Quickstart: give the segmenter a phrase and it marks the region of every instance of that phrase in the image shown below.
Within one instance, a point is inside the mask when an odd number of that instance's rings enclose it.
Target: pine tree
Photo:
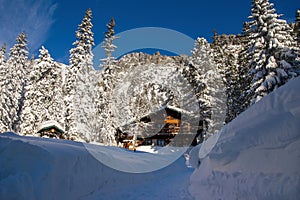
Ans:
[[[118,38],[115,34],[114,27],[116,26],[114,18],[111,18],[110,22],[106,25],[107,29],[107,32],[105,32],[105,37],[103,42],[102,47],[103,48],[105,52],[106,58],[102,59],[103,63],[104,61],[103,67],[105,67],[109,66],[114,63],[115,59],[112,55],[112,54],[117,47],[113,44],[114,40]]]
[[[212,42],[211,47],[213,51],[213,57],[214,63],[215,63],[219,73],[221,74],[223,82],[226,83],[226,78],[225,80],[226,72],[226,68],[224,62],[225,64],[226,57],[225,55],[223,46],[225,45],[223,41],[219,39],[221,38],[217,33],[215,29],[213,39],[213,44]]]
[[[192,85],[194,85],[200,108],[200,116],[203,123],[203,128],[204,134],[209,135],[213,134],[221,129],[224,122],[224,117],[222,117],[222,111],[225,107],[224,101],[225,97],[223,94],[224,90],[224,86],[221,74],[218,71],[213,59],[213,51],[211,48],[209,43],[203,38],[197,38],[194,49],[192,50],[192,54],[188,71],[189,71],[191,76],[189,79],[190,84],[192,80]]]
[[[6,63],[6,55],[5,57],[6,49],[6,44],[5,44],[1,47],[0,52],[0,78],[1,76],[0,83],[0,88],[4,87],[5,83],[5,79],[7,72],[8,69]]]
[[[295,39],[297,43],[297,49],[296,47],[297,55],[297,59],[296,57],[298,64],[300,61],[300,10],[299,8],[296,12],[296,19],[295,23],[294,30]]]
[[[3,45],[0,50],[0,61],[1,77],[4,77],[5,73],[6,66],[5,68],[6,61],[6,55],[5,57],[6,49],[6,44],[3,44]]]
[[[103,64],[99,67],[103,69],[101,75],[101,82],[99,83],[99,87],[97,93],[97,116],[99,116],[98,123],[99,126],[98,129],[101,132],[96,136],[95,140],[107,144],[115,144],[114,134],[116,130],[114,117],[112,111],[112,100],[113,98],[112,93],[115,86],[118,81],[118,77],[123,76],[120,67],[116,63],[116,61],[112,54],[117,47],[113,43],[116,38],[114,28],[116,24],[113,17],[106,26],[107,28],[107,32],[105,32],[105,37],[102,46],[106,54],[106,58],[102,59]]]
[[[225,122],[228,123],[238,115],[240,109],[239,102],[239,98],[241,94],[240,85],[241,77],[239,73],[240,71],[240,66],[238,62],[239,55],[242,50],[240,35],[237,36],[233,35],[218,35],[214,34],[214,41],[212,46],[214,52],[213,56],[219,73],[221,74],[222,78],[226,91],[226,118]]]
[[[62,74],[61,76],[62,69],[54,62],[49,53],[47,49],[43,47],[39,51],[39,58],[34,62],[33,69],[29,76],[28,84],[26,86],[26,92],[24,105],[23,110],[21,117],[22,121],[21,126],[21,133],[25,135],[30,134],[36,134],[38,130],[39,125],[43,122],[50,120],[54,120],[63,125],[63,106],[62,83]]]
[[[1,49],[0,52],[0,133],[7,131],[8,131],[8,125],[9,117],[7,111],[8,109],[6,104],[7,96],[6,89],[7,81],[6,77],[8,70],[8,65],[7,67],[5,52],[6,54],[6,44],[4,44]]]
[[[250,103],[249,97],[247,95],[247,91],[249,90],[251,81],[251,77],[249,75],[250,67],[249,63],[251,59],[249,52],[250,45],[250,35],[251,31],[249,22],[244,22],[243,27],[243,31],[241,37],[241,41],[242,49],[240,53],[238,58],[238,62],[239,68],[238,67],[239,82],[237,90],[239,90],[240,94],[241,95],[237,98],[238,108],[236,115],[238,115],[244,111],[249,107]]]
[[[77,40],[73,44],[75,47],[70,50],[70,67],[67,74],[66,81],[65,91],[66,95],[65,101],[66,109],[65,118],[66,116],[65,123],[66,131],[70,134],[74,135],[80,139],[87,141],[90,141],[93,133],[93,123],[95,118],[94,97],[94,90],[95,84],[91,74],[95,74],[93,67],[93,55],[92,48],[94,44],[94,41],[92,29],[93,26],[91,22],[92,12],[89,8],[86,12],[84,17],[76,32],[76,36]]]
[[[296,18],[295,27],[294,31],[296,36],[296,40],[299,48],[300,44],[300,9],[298,9],[296,13]]]
[[[2,92],[2,102],[3,110],[5,110],[5,117],[4,121],[8,131],[12,131],[19,132],[20,118],[23,105],[24,101],[25,92],[25,88],[27,81],[27,74],[29,71],[28,60],[27,39],[25,33],[21,33],[16,39],[16,43],[10,50],[9,54],[9,58],[7,61],[7,66],[8,68],[5,79],[5,85]]]
[[[251,43],[249,51],[251,59],[250,64],[251,71],[249,75],[253,77],[250,89],[248,92],[252,102],[254,103],[260,100],[264,96],[285,83],[290,79],[297,76],[296,69],[298,64],[296,62],[295,43],[292,37],[292,30],[285,20],[280,19],[280,15],[276,14],[273,4],[266,0],[252,0],[252,15],[248,18],[252,19],[251,24],[252,33],[250,34]]]
[[[231,44],[227,44],[223,46],[223,51],[225,58],[223,61],[223,64],[225,68],[224,80],[225,80],[224,84],[226,88],[226,103],[227,107],[226,112],[226,117],[225,122],[227,123],[229,122],[236,117],[238,112],[239,108],[238,98],[240,97],[240,93],[241,93],[239,86],[240,77],[239,70],[240,66],[238,64],[238,57],[239,53],[241,50],[241,45]]]

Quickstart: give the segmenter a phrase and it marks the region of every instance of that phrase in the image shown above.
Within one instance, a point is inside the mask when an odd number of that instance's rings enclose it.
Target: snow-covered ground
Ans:
[[[144,173],[128,173],[120,171],[101,163],[101,159],[110,161],[116,164],[118,159],[129,166],[139,163],[143,166],[152,165],[162,158],[159,152],[164,152],[166,156],[174,149],[168,149],[164,151],[141,147],[140,151],[135,152],[115,147],[100,146],[91,144],[87,145],[77,142],[44,138],[18,136],[12,133],[5,133],[0,135],[0,199],[92,199],[152,199],[199,199],[203,200],[218,199],[299,199],[300,191],[300,78],[296,78],[269,95],[241,115],[224,128],[220,135],[216,144],[208,154],[203,153],[209,148],[207,144],[214,144],[210,139],[205,143],[191,151],[189,158],[190,163],[195,169],[186,167],[183,155],[169,166],[152,172]],[[99,153],[96,160],[90,152]],[[199,166],[199,156],[201,162]]]
[[[272,200],[279,199],[300,200],[300,92],[300,78],[291,81],[266,97],[246,111],[224,128],[220,135],[218,142],[207,156],[201,159],[201,165],[196,169],[191,178],[190,192],[195,198],[200,200],[215,199],[259,199],[268,199]],[[196,166],[198,161],[194,157],[192,165]],[[203,153],[201,149],[197,156],[202,157]]]
[[[83,143],[45,138],[29,137],[18,136],[12,133],[5,133],[0,135],[0,199],[60,199],[150,199],[192,199],[188,191],[189,178],[194,169],[186,168],[184,158],[182,157],[168,167],[149,173],[127,173],[116,170],[103,164],[93,157],[87,150]],[[98,150],[107,154],[102,158],[113,157],[121,160],[124,155],[138,157],[143,160],[146,154],[150,154],[145,152],[135,152],[112,147],[94,145]],[[135,165],[134,160],[128,161]],[[146,165],[151,165],[150,160]]]

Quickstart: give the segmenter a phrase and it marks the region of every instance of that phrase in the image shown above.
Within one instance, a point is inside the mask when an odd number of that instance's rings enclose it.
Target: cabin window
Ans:
[[[157,141],[157,145],[160,146],[164,146],[165,144],[164,140],[162,139],[158,139]]]
[[[151,139],[147,139],[145,142],[146,145],[152,145],[152,140]]]

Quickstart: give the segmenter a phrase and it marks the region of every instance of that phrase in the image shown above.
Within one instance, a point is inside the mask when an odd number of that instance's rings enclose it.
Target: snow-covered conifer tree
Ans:
[[[107,28],[107,32],[105,32],[105,37],[102,46],[105,52],[106,58],[100,60],[104,63],[99,66],[103,69],[101,73],[101,79],[97,94],[97,116],[99,116],[98,122],[100,133],[96,136],[95,140],[102,142],[106,144],[114,144],[115,142],[114,136],[116,129],[113,115],[111,105],[112,107],[112,95],[113,89],[115,85],[122,73],[119,66],[116,65],[115,58],[111,55],[117,47],[113,43],[116,38],[114,28],[116,24],[113,17],[106,26]]]
[[[29,76],[28,84],[26,86],[26,92],[24,104],[22,113],[21,118],[21,133],[25,135],[30,134],[36,134],[38,128],[41,123],[50,120],[54,120],[58,122],[63,126],[63,102],[62,85],[62,81],[61,68],[54,62],[49,53],[47,49],[43,47],[39,50],[39,58],[34,62],[33,69]]]
[[[188,71],[193,75],[189,78],[194,82],[196,87],[195,91],[197,96],[200,108],[200,116],[203,121],[203,128],[204,134],[212,134],[219,130],[222,126],[224,122],[224,119],[221,114],[223,110],[224,110],[226,105],[224,101],[225,99],[223,94],[224,90],[224,86],[223,82],[222,77],[213,61],[213,52],[211,48],[209,43],[203,38],[197,38],[194,49],[192,50],[192,54]],[[214,127],[214,130],[209,130],[209,127]],[[216,112],[220,114],[218,117],[216,114]]]
[[[296,17],[295,28],[296,38],[298,45],[299,48],[300,44],[300,10],[299,8],[296,12]]]
[[[219,73],[221,74],[224,84],[226,81],[225,77],[227,72],[226,71],[226,66],[225,62],[227,57],[226,58],[225,51],[226,53],[225,44],[227,47],[226,41],[221,39],[223,38],[222,37],[218,35],[216,31],[214,31],[214,35],[213,40],[214,38],[213,44],[212,42],[211,47],[213,51],[213,57],[214,63],[215,63]]]
[[[4,132],[8,130],[8,125],[9,117],[7,111],[8,110],[6,106],[7,106],[6,101],[8,100],[6,94],[7,96],[6,89],[7,80],[6,76],[8,71],[8,65],[7,67],[5,52],[6,54],[6,44],[4,44],[0,50],[0,133]]]
[[[0,50],[0,63],[1,69],[0,67],[1,71],[1,75],[2,78],[4,74],[2,74],[2,73],[6,73],[3,71],[2,70],[6,69],[5,65],[6,61],[6,55],[5,57],[6,49],[6,44],[3,44],[3,45]]]
[[[226,66],[227,70],[226,69],[227,72],[225,77],[226,81],[226,85],[227,105],[227,109],[226,118],[225,122],[228,123],[229,122],[237,116],[240,112],[240,107],[239,98],[242,94],[241,89],[241,84],[240,86],[243,76],[242,78],[239,72],[240,72],[240,67],[241,67],[238,63],[238,58],[239,54],[241,51],[241,45],[228,45],[226,52],[227,60]]]
[[[2,94],[5,108],[4,108],[6,115],[5,115],[7,119],[5,121],[7,129],[11,131],[19,132],[20,118],[23,105],[24,101],[25,92],[25,88],[27,80],[27,74],[29,70],[28,62],[28,58],[27,39],[25,33],[21,33],[16,39],[16,43],[10,50],[9,54],[9,58],[7,61],[7,65],[8,69],[6,75],[6,82]]]
[[[241,35],[241,41],[242,49],[240,53],[239,52],[238,63],[239,67],[238,68],[238,72],[239,78],[237,90],[239,90],[240,95],[237,99],[238,109],[236,113],[236,115],[238,115],[249,107],[250,103],[249,99],[247,96],[247,91],[249,90],[250,86],[251,78],[249,75],[250,68],[249,63],[250,59],[251,61],[251,55],[247,52],[249,52],[250,42],[250,38],[249,38],[251,31],[249,22],[244,22],[243,25],[243,31]]]
[[[282,85],[292,78],[297,76],[296,69],[298,65],[296,61],[295,41],[292,36],[292,30],[285,20],[280,19],[281,15],[277,14],[274,8],[274,5],[267,0],[252,0],[252,15],[248,18],[252,19],[251,24],[252,32],[250,36],[250,43],[251,43],[249,51],[251,56],[250,66],[251,70],[249,75],[253,77],[250,89],[248,92],[253,104],[276,88]]]
[[[297,58],[297,61],[300,62],[300,10],[299,8],[296,12],[296,19],[294,29],[295,38],[297,43],[297,56],[298,54]]]
[[[113,64],[113,63],[115,59],[112,54],[117,47],[113,44],[114,40],[118,38],[115,34],[114,27],[116,26],[114,18],[111,18],[110,22],[106,25],[107,29],[107,32],[105,32],[105,36],[104,40],[102,44],[102,48],[103,48],[105,52],[106,58],[102,59],[103,63],[104,62],[103,66],[105,67],[110,65]]]
[[[239,98],[241,94],[240,86],[241,76],[239,73],[241,67],[238,62],[239,55],[242,50],[240,35],[236,36],[237,35],[224,35],[226,34],[218,35],[215,33],[214,37],[214,41],[212,45],[213,49],[213,56],[219,73],[221,74],[224,85],[226,89],[226,118],[225,122],[227,123],[231,121],[232,119],[236,117],[239,112],[240,108],[239,103]]]
[[[76,36],[77,40],[73,44],[75,47],[70,50],[70,67],[67,71],[65,90],[66,95],[65,100],[66,110],[65,117],[65,127],[67,132],[82,140],[90,141],[94,130],[93,129],[95,117],[95,111],[93,102],[94,96],[94,91],[95,85],[92,74],[94,74],[93,63],[93,55],[92,48],[94,44],[94,39],[92,29],[92,25],[91,21],[92,17],[92,12],[90,8],[86,12],[84,17],[76,32]]]
[[[0,83],[0,88],[4,87],[5,81],[5,79],[7,72],[8,69],[6,63],[6,55],[5,57],[6,49],[6,44],[5,44],[1,47],[0,52],[0,78],[1,76]]]

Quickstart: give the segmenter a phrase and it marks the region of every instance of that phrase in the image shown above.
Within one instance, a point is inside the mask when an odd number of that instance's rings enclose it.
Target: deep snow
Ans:
[[[143,166],[150,165],[162,159],[156,151],[152,154],[140,151],[134,152],[114,147],[109,147],[63,140],[19,136],[12,133],[5,133],[0,135],[0,199],[97,199],[199,199],[203,200],[218,199],[299,199],[300,191],[300,78],[291,81],[264,98],[226,126],[219,135],[209,138],[207,142],[194,148],[189,155],[189,165],[195,167],[195,169],[186,167],[183,156],[167,167],[149,173],[128,173],[116,170],[103,164],[93,157],[87,149],[99,152],[103,159],[109,159],[116,164],[118,159],[123,161],[126,165],[135,167],[138,162]],[[173,149],[166,149],[163,153],[168,154]]]
[[[5,133],[0,135],[0,199],[71,199],[159,199],[192,199],[188,191],[189,178],[193,170],[186,167],[184,158],[182,157],[168,167],[149,173],[125,173],[108,167],[97,160],[87,151],[85,146],[81,143],[69,141],[44,138],[18,136],[12,133]],[[104,153],[107,152],[104,158],[111,156],[121,159],[124,154],[140,157],[141,161],[149,153],[129,151],[114,147],[100,146],[93,147]],[[150,165],[153,163],[149,162],[144,164]],[[132,165],[136,164],[132,159]]]
[[[253,200],[258,199],[280,199],[299,200],[300,196],[300,92],[300,78],[296,78],[267,96],[243,113],[224,128],[220,134],[217,143],[206,157],[201,148],[198,154],[201,164],[195,171],[191,177],[190,193],[197,199],[249,199]],[[198,159],[192,156],[192,166],[197,166]],[[192,151],[194,155],[198,153]]]

